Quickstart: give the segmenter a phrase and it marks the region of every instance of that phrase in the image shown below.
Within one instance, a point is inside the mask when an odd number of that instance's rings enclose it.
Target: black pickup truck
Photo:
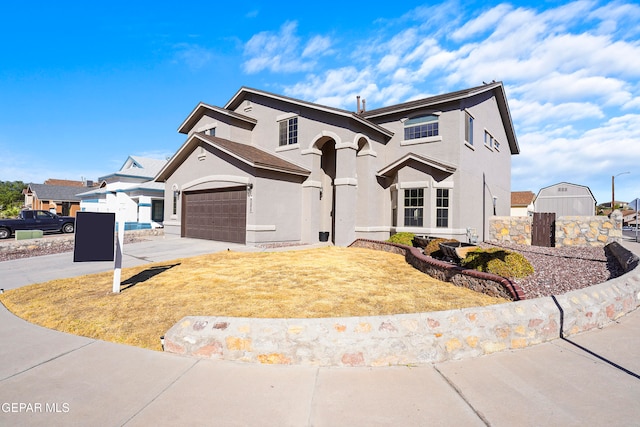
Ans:
[[[0,239],[5,239],[14,234],[16,230],[41,230],[44,232],[49,232],[53,231],[67,233],[73,233],[75,228],[75,218],[67,216],[59,216],[48,211],[42,210],[22,210],[17,219],[0,219]]]

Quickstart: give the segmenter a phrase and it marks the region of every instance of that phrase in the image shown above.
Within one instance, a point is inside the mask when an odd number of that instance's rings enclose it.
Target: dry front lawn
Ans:
[[[98,339],[160,350],[159,337],[184,316],[191,315],[280,318],[347,317],[435,311],[503,303],[508,300],[495,298],[431,278],[408,265],[402,256],[369,249],[326,247],[298,251],[247,253],[230,251],[125,269],[122,270],[121,294],[112,294],[113,272],[48,282],[7,291],[0,296],[0,300],[10,311],[29,321],[49,328]]]

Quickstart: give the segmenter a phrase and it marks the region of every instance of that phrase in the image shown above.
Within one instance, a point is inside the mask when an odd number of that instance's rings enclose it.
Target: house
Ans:
[[[595,216],[596,201],[589,187],[565,182],[562,182],[557,184],[542,188],[538,193],[534,201],[534,208],[535,212],[542,212],[555,213],[556,217],[567,216]]]
[[[534,206],[533,201],[535,198],[535,194],[530,191],[516,191],[511,193],[511,207],[510,216],[529,216],[534,210]]]
[[[121,208],[125,218],[125,230],[146,229],[162,227],[164,216],[164,197],[165,191],[163,183],[153,181],[153,179],[166,163],[166,160],[161,160],[136,156],[129,156],[118,172],[98,178],[100,183],[97,189],[78,194],[81,211],[92,212],[117,212]]]
[[[165,183],[165,234],[252,244],[275,242],[295,242],[312,243],[328,240],[339,246],[348,245],[358,238],[385,240],[392,234],[404,231],[425,235],[466,239],[468,229],[487,230],[490,215],[508,215],[510,195],[511,156],[520,153],[502,83],[494,83],[372,110],[364,110],[358,97],[355,112],[330,107],[250,88],[243,87],[222,107],[199,103],[177,130],[187,136],[185,142],[156,176],[156,181]]]
[[[92,185],[92,181],[78,181],[53,179],[49,179],[42,184],[31,183],[22,191],[25,197],[24,202],[25,209],[47,210],[65,216],[75,216],[76,212],[80,209],[80,198],[75,195],[84,188]]]

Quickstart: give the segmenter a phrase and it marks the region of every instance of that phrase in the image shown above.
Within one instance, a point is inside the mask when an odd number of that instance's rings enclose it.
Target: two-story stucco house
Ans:
[[[396,232],[409,231],[421,235],[452,237],[464,240],[470,227],[482,238],[491,214],[508,215],[510,207],[511,156],[520,153],[502,83],[498,82],[460,91],[367,111],[361,110],[359,99],[355,113],[249,88],[241,88],[223,108],[200,103],[179,127],[179,132],[187,135],[186,141],[157,175],[156,180],[165,183],[165,232],[190,237],[253,244],[276,242],[313,243],[327,239],[343,247],[358,238],[385,239]]]

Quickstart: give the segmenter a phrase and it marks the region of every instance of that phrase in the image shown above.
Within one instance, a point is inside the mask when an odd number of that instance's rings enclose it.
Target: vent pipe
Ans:
[[[358,96],[360,95],[356,96],[357,100],[357,105],[356,114],[360,114],[361,113],[360,100],[360,96]]]

